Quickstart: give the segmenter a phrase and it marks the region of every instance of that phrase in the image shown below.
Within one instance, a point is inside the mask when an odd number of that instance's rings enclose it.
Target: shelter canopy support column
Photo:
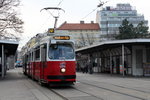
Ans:
[[[2,52],[1,62],[2,65],[1,68],[2,66],[1,70],[2,68],[1,77],[4,78],[5,69],[4,66],[4,45],[2,45],[1,50],[2,48],[2,50],[1,54]]]
[[[123,77],[125,75],[124,70],[125,70],[124,67],[124,44],[122,44],[122,65],[123,71],[122,69]]]

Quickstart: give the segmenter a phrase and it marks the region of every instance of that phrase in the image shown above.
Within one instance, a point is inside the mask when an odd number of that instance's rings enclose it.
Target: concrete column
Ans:
[[[4,45],[2,45],[2,60],[1,58],[2,62],[2,78],[4,78],[4,69],[5,71],[4,64]]]
[[[122,44],[122,63],[123,73],[123,77],[124,75],[124,44]]]
[[[112,74],[112,59],[111,50],[109,50],[110,60],[110,74]]]

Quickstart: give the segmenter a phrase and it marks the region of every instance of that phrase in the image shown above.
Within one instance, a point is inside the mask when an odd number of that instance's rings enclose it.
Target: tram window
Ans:
[[[25,57],[26,62],[28,62],[28,55],[26,55],[26,59]]]
[[[34,56],[32,51],[32,61],[34,61]]]
[[[49,46],[54,49],[57,49],[58,47],[58,45],[56,44]]]
[[[29,63],[32,59],[31,60],[32,57],[31,52],[29,55]]]
[[[40,48],[36,49],[35,54],[35,60],[40,60],[40,49],[38,49]]]
[[[50,44],[49,55],[50,59],[74,59],[74,50],[72,46],[73,45],[67,44],[59,44],[55,45],[57,44],[52,44],[51,46]]]

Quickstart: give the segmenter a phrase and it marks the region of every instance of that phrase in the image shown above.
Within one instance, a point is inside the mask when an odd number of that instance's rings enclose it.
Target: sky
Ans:
[[[42,33],[48,30],[48,28],[53,28],[54,26],[54,20],[55,20],[51,14],[51,12],[54,16],[58,16],[58,12],[53,10],[48,10],[50,11],[42,10],[41,12],[41,9],[48,7],[59,7],[66,11],[64,12],[60,10],[59,12],[59,16],[57,24],[57,27],[61,25],[63,22],[67,21],[67,23],[78,23],[82,20],[86,22],[84,23],[89,23],[92,21],[96,22],[96,14],[97,10],[100,10],[100,8],[96,9],[98,4],[100,3],[100,0],[19,0],[21,1],[21,4],[19,8],[20,16],[19,16],[24,22],[24,33],[22,33],[21,38],[19,45],[19,49],[23,46],[24,46],[27,41],[38,33]],[[145,19],[149,21],[149,27],[150,25],[150,15],[149,11],[150,7],[148,1],[149,0],[101,0],[103,2],[109,1],[106,3],[105,3],[103,7],[107,6],[111,6],[115,7],[117,3],[129,3],[136,9],[138,14],[140,14],[144,15]]]

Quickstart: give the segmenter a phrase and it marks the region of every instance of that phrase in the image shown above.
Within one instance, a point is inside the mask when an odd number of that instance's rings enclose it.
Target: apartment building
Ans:
[[[148,21],[146,19],[145,21],[144,15],[138,14],[136,9],[129,4],[117,4],[116,7],[114,7],[108,6],[99,11],[97,11],[96,20],[97,23],[99,23],[99,25],[101,28],[101,40],[115,39],[113,37],[114,35],[119,33],[119,31],[118,27],[120,27],[120,24],[121,26],[123,20],[126,19],[136,27],[142,20],[144,22],[146,26],[148,25]]]
[[[99,42],[100,38],[99,40],[100,36],[100,28],[98,23],[94,23],[92,20],[91,23],[85,23],[84,21],[80,21],[80,23],[69,23],[65,22],[57,28],[56,33],[66,34],[71,36],[71,38],[75,40],[76,49],[77,48],[79,48],[85,46],[94,44],[98,42]]]

